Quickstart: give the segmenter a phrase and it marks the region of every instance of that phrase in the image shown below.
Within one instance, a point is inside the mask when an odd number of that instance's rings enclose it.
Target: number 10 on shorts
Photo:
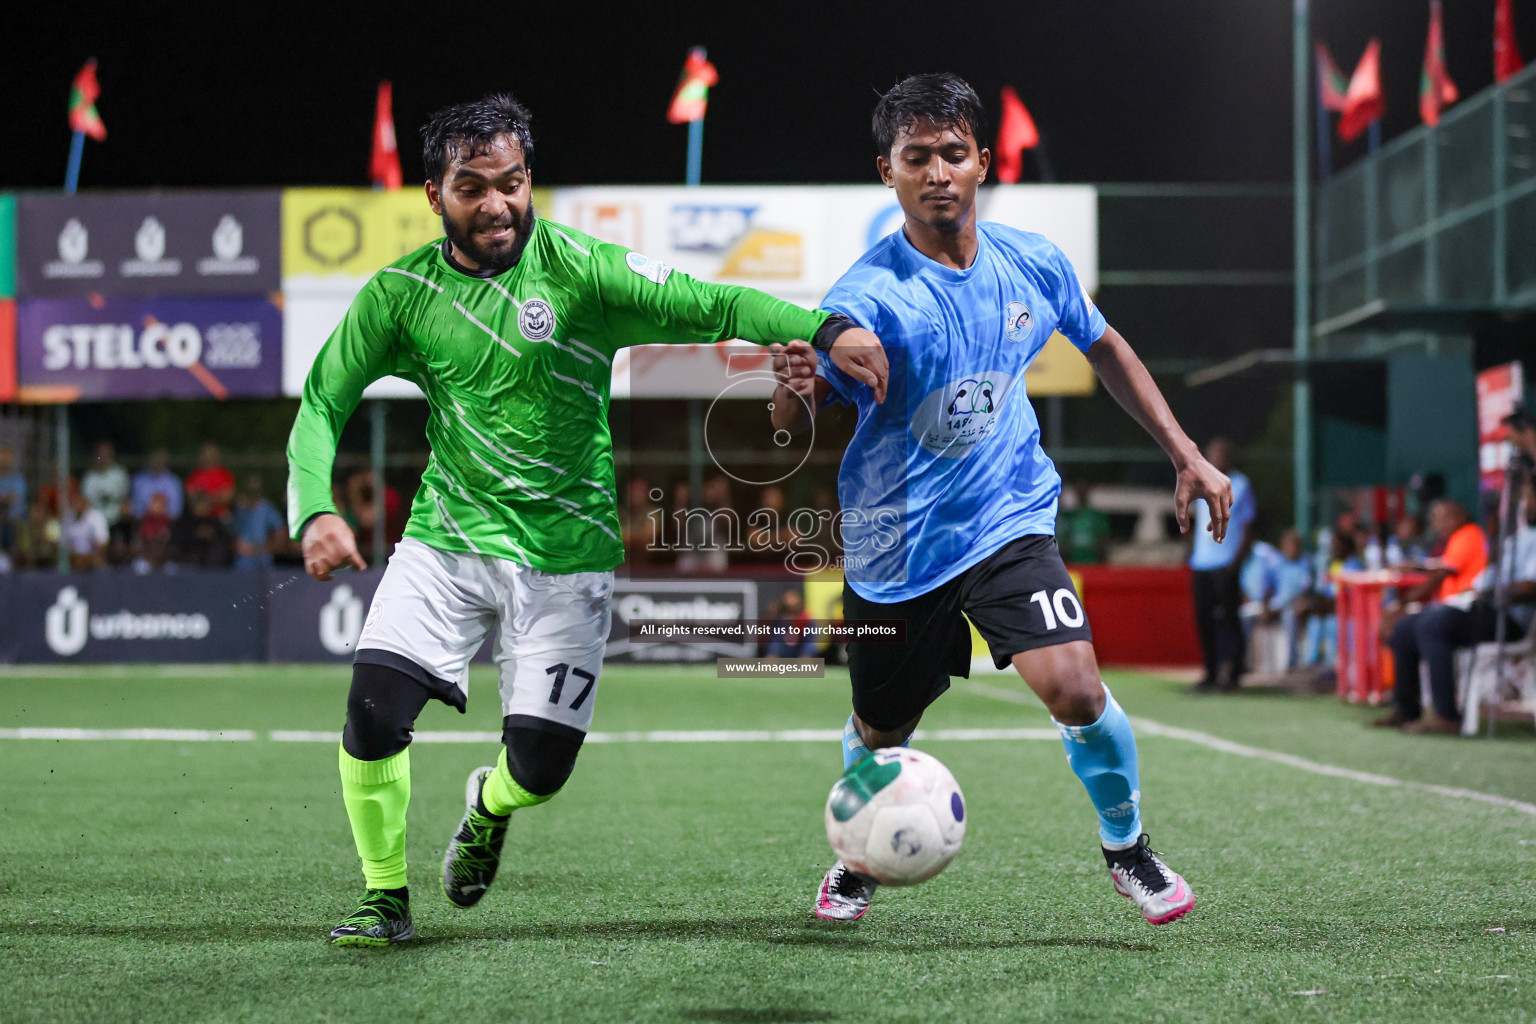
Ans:
[[[1030,601],[1039,605],[1048,630],[1055,630],[1063,626],[1076,629],[1085,623],[1085,614],[1075,594],[1070,589],[1060,588],[1051,593],[1046,590],[1037,591],[1030,596]]]

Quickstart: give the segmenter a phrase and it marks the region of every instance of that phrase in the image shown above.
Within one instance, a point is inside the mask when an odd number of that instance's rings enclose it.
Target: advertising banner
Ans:
[[[256,661],[262,658],[262,625],[256,573],[186,572],[172,575],[16,573],[0,577],[0,662],[211,662]]]
[[[281,193],[283,279],[341,277],[367,279],[380,268],[443,235],[440,217],[432,212],[420,188],[386,191],[361,188],[288,188]]]
[[[273,662],[322,663],[350,663],[374,594],[384,573],[381,567],[359,572],[338,572],[330,582],[320,582],[309,578],[298,569],[264,571],[262,589],[265,613],[266,659]],[[471,662],[489,663],[492,644],[489,636]]]
[[[1505,473],[1513,448],[1508,439],[1508,430],[1503,421],[1523,399],[1524,391],[1523,363],[1513,362],[1492,367],[1477,374],[1476,383],[1481,488],[1496,491],[1503,486]]]
[[[358,290],[381,268],[444,234],[440,217],[432,212],[421,187],[388,192],[362,188],[292,188],[282,192],[284,323],[283,394],[297,396],[319,350],[341,320]],[[422,393],[414,384],[388,376],[367,387],[365,398],[420,398]],[[552,191],[534,188],[533,202],[537,211],[548,212]]]
[[[747,285],[807,307],[815,307],[843,272],[869,248],[900,227],[903,217],[892,193],[880,185],[863,186],[589,187],[556,190],[549,208],[553,219],[637,251],[703,280]],[[706,346],[652,346],[625,350],[614,361],[613,394],[617,397],[716,397],[765,398],[773,392],[766,359],[754,345],[723,351]],[[979,217],[1047,235],[1068,254],[1086,291],[1095,292],[1098,284],[1096,189],[1081,185],[997,186],[981,191]],[[1092,392],[1095,378],[1085,359],[1066,339],[1054,334],[1025,377],[1031,394],[1082,394]]]
[[[699,621],[737,623],[758,619],[758,585],[749,581],[705,580],[678,581],[618,579],[612,598],[612,622],[604,660],[622,662],[657,662],[666,663],[711,661],[720,656],[747,657],[756,655],[755,642],[720,641],[676,643],[640,642],[631,639],[631,626],[645,622]]]
[[[383,569],[370,569],[362,572],[338,573],[330,582],[318,582],[305,576],[271,571],[266,574],[267,658],[276,662],[350,662],[372,597],[383,575]]]
[[[4,298],[0,300],[0,402],[11,402],[17,400],[16,360],[16,309],[14,299]]]
[[[16,198],[12,195],[0,194],[0,299],[14,298],[15,294],[16,212]]]
[[[281,392],[282,315],[275,305],[264,299],[161,299],[87,301],[47,299],[21,300],[18,312],[17,349],[18,390],[21,401],[64,402],[111,399],[273,397]]]
[[[280,193],[274,190],[228,191],[181,193],[154,192],[80,196],[22,196],[17,203],[17,295],[27,298],[265,295],[280,290]]]

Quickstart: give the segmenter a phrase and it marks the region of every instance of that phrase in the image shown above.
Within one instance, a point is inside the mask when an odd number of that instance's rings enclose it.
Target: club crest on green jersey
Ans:
[[[555,330],[555,314],[549,303],[542,299],[532,298],[523,302],[518,319],[518,326],[522,335],[531,342],[542,342],[551,337]]]

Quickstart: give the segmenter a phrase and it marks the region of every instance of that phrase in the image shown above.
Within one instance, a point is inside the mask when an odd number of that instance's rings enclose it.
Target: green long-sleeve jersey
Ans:
[[[337,439],[368,383],[388,374],[411,380],[424,391],[431,410],[426,432],[432,450],[404,533],[441,549],[481,553],[556,573],[607,570],[623,561],[610,433],[607,420],[612,358],[620,347],[654,343],[710,343],[735,338],[767,343],[811,338],[830,314],[802,309],[751,289],[701,282],[640,254],[538,218],[518,264],[496,277],[474,276],[448,260],[441,241],[424,246],[380,271],[363,288],[311,367],[289,441],[288,519],[295,539],[314,514],[334,511],[331,478]]]

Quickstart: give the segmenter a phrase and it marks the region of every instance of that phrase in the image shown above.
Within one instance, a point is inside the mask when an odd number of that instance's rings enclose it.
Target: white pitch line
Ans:
[[[1502,796],[1468,789],[1417,782],[1328,764],[1277,751],[1234,742],[1206,733],[1167,725],[1140,717],[1131,719],[1134,728],[1141,734],[1182,740],[1231,755],[1274,762],[1311,773],[1387,788],[1398,788],[1500,806],[1536,817],[1536,804]],[[967,690],[972,693],[1012,703],[1033,705],[1039,703],[1032,695],[978,683],[967,683]]]
[[[1536,804],[1502,796],[1463,788],[1424,783],[1350,769],[1279,752],[1228,741],[1206,733],[1169,726],[1136,717],[1131,723],[1139,731],[1146,734],[1178,739],[1237,756],[1271,761],[1312,773],[1388,788],[1397,788],[1430,793],[1454,799],[1469,800],[1512,809],[1536,817]]]
[[[840,743],[842,730],[718,731],[645,731],[588,733],[585,742],[597,744],[641,743],[678,743],[815,742]],[[0,729],[0,739],[80,740],[87,741],[134,740],[202,741],[225,740],[252,741],[259,737],[251,730],[194,730],[146,729],[98,730],[64,728],[30,728],[26,729]],[[917,730],[913,738],[920,741],[987,741],[1058,740],[1055,729],[1013,728],[1009,729],[959,729]],[[422,731],[414,734],[415,744],[490,744],[502,742],[502,733],[486,731]],[[336,744],[342,740],[340,731],[274,730],[265,733],[271,742]]]
[[[190,742],[225,741],[253,741],[258,737],[252,730],[211,730],[143,728],[106,730],[71,728],[20,728],[16,729],[0,729],[0,739],[94,741],[131,740],[148,740]]]

